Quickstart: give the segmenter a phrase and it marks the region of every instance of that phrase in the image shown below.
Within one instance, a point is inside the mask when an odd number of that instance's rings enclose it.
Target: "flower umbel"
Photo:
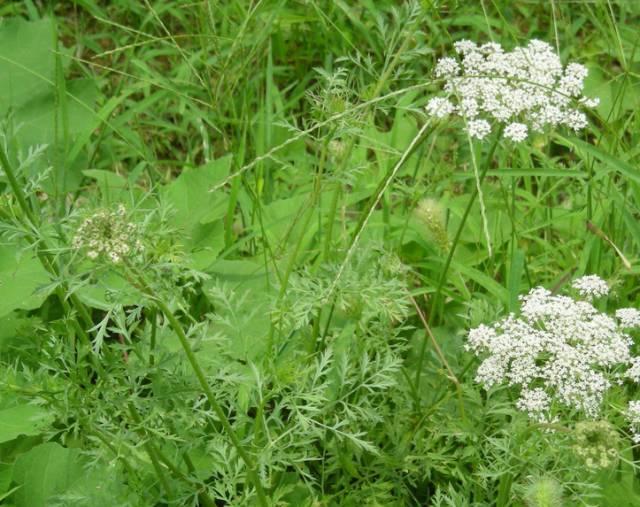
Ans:
[[[611,467],[617,463],[618,459],[618,454],[619,436],[614,426],[606,420],[601,420],[597,421],[584,421],[576,424],[574,432],[574,442],[573,449],[576,455],[582,459],[587,467],[591,469],[604,468]]]
[[[470,330],[465,348],[484,359],[477,370],[476,381],[488,388],[503,383],[520,389],[520,397],[516,404],[518,409],[527,413],[531,419],[540,422],[551,420],[551,408],[556,407],[581,412],[592,419],[598,415],[605,394],[612,385],[621,383],[624,378],[639,376],[637,361],[631,354],[632,338],[624,332],[625,327],[610,316],[601,312],[591,304],[591,298],[608,293],[608,287],[602,279],[594,275],[576,280],[573,285],[584,299],[577,299],[564,295],[556,295],[541,287],[536,287],[521,299],[521,311],[519,316],[512,314],[490,326],[484,325]],[[638,407],[638,423],[640,423],[640,401]]]
[[[588,275],[579,278],[573,281],[572,286],[581,296],[590,301],[607,295],[610,289],[606,282],[596,275]]]
[[[628,407],[626,414],[627,419],[629,423],[632,439],[635,444],[640,444],[640,400],[634,400],[629,402]]]
[[[118,263],[128,256],[144,248],[138,237],[138,227],[133,223],[127,220],[125,207],[120,203],[116,211],[102,209],[95,212],[86,218],[80,225],[72,241],[72,247],[78,250],[86,248],[88,257],[92,260],[102,257],[111,262]]]
[[[504,123],[503,137],[517,143],[526,139],[530,130],[539,133],[562,125],[578,131],[587,125],[586,116],[578,107],[592,108],[598,105],[598,100],[582,96],[584,80],[588,70],[581,64],[571,63],[564,68],[558,56],[550,45],[538,40],[532,40],[526,47],[518,47],[508,53],[499,44],[489,43],[480,46],[468,40],[462,40],[454,44],[458,58],[444,57],[438,61],[434,70],[435,77],[445,79],[444,90],[451,98],[435,97],[430,100],[426,108],[429,115],[440,119],[456,113],[466,119],[466,129],[471,137],[483,140],[490,132],[492,122]]]

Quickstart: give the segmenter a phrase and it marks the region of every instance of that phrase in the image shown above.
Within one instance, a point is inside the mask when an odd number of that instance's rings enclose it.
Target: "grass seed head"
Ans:
[[[529,507],[561,507],[564,505],[563,498],[563,490],[561,484],[553,478],[549,477],[542,477],[531,483],[527,488],[524,495],[525,504]]]

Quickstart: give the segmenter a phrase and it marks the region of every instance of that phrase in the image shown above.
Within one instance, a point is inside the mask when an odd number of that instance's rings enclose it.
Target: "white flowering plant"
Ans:
[[[463,118],[466,130],[470,137],[481,140],[487,137],[495,126],[500,124],[504,138],[516,143],[522,142],[532,133],[542,133],[549,129],[563,125],[577,132],[588,125],[586,114],[581,110],[598,106],[599,100],[582,95],[587,68],[581,64],[573,63],[563,66],[559,57],[548,43],[538,40],[531,40],[526,46],[507,51],[500,45],[492,42],[479,45],[468,40],[461,40],[454,44],[456,57],[442,57],[435,66],[434,76],[444,81],[444,97],[437,96],[429,100],[426,109],[430,116],[440,119],[453,115]]]
[[[602,415],[604,401],[609,391],[623,386],[625,382],[640,383],[640,357],[636,356],[635,343],[630,333],[640,326],[640,311],[634,308],[620,308],[612,316],[594,306],[595,301],[609,294],[609,285],[595,274],[578,278],[571,284],[574,294],[555,294],[542,287],[536,287],[521,298],[520,314],[512,314],[490,325],[481,325],[469,331],[465,348],[481,359],[475,378],[486,390],[502,384],[516,390],[519,396],[514,405],[534,422],[549,423],[577,418],[594,419]],[[628,407],[633,431],[638,422],[638,402],[631,402]]]
[[[640,388],[639,231],[640,201],[637,178],[639,117],[636,2],[454,2],[311,2],[183,2],[168,0],[97,2],[8,2],[0,9],[0,505],[178,507],[253,506],[636,507],[640,501]],[[538,279],[560,279],[572,269],[616,279],[615,301],[601,276],[583,276],[559,292],[533,287]]]

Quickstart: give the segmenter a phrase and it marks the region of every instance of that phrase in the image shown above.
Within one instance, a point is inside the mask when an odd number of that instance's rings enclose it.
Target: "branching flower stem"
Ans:
[[[125,260],[125,265],[132,270],[137,285],[153,302],[166,319],[178,338],[190,365],[210,405],[214,411],[227,435],[247,468],[247,473],[249,480],[254,485],[260,507],[267,507],[268,503],[266,494],[260,481],[254,461],[244,447],[215,396],[200,365],[183,328],[175,315],[163,300],[155,295],[142,276],[130,265]]]
[[[0,150],[0,161],[12,191],[15,196],[19,206],[31,227],[36,227],[37,222],[31,208],[28,203],[13,169],[4,150]],[[56,287],[56,293],[65,312],[72,313],[67,297],[71,302],[74,308],[82,318],[86,326],[93,327],[93,323],[90,314],[82,302],[74,294],[70,294],[67,285],[62,283]],[[29,234],[28,239],[35,246],[37,256],[43,266],[51,275],[60,281],[60,273],[49,253],[49,249],[45,241],[40,238],[39,242],[34,235]],[[146,442],[145,447],[160,482],[169,500],[172,496],[172,490],[159,462],[159,452],[152,442]],[[104,378],[106,374],[100,363],[91,352],[91,341],[85,329],[77,319],[72,316],[73,325],[83,344],[87,348],[91,363],[95,371]],[[134,421],[140,423],[140,417],[134,405],[130,402],[129,410]],[[130,471],[130,466],[125,461],[125,467]]]
[[[260,505],[265,507],[268,505],[266,495],[263,488],[257,473],[256,466],[253,460],[246,451],[232,427],[226,415],[217,401],[208,383],[205,375],[198,361],[186,335],[181,325],[173,313],[161,299],[152,296],[154,302],[158,308],[164,315],[177,336],[192,368],[211,406],[239,455],[246,465],[249,478],[256,490]]]

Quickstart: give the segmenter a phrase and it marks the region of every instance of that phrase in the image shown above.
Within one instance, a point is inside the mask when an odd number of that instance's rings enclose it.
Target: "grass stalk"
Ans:
[[[485,160],[474,188],[471,194],[450,248],[439,278],[438,284],[433,296],[429,319],[429,323],[433,325],[440,301],[441,295],[454,254],[460,241],[461,235],[472,207],[478,195],[478,191],[488,171],[498,144],[501,132],[498,131]]]

